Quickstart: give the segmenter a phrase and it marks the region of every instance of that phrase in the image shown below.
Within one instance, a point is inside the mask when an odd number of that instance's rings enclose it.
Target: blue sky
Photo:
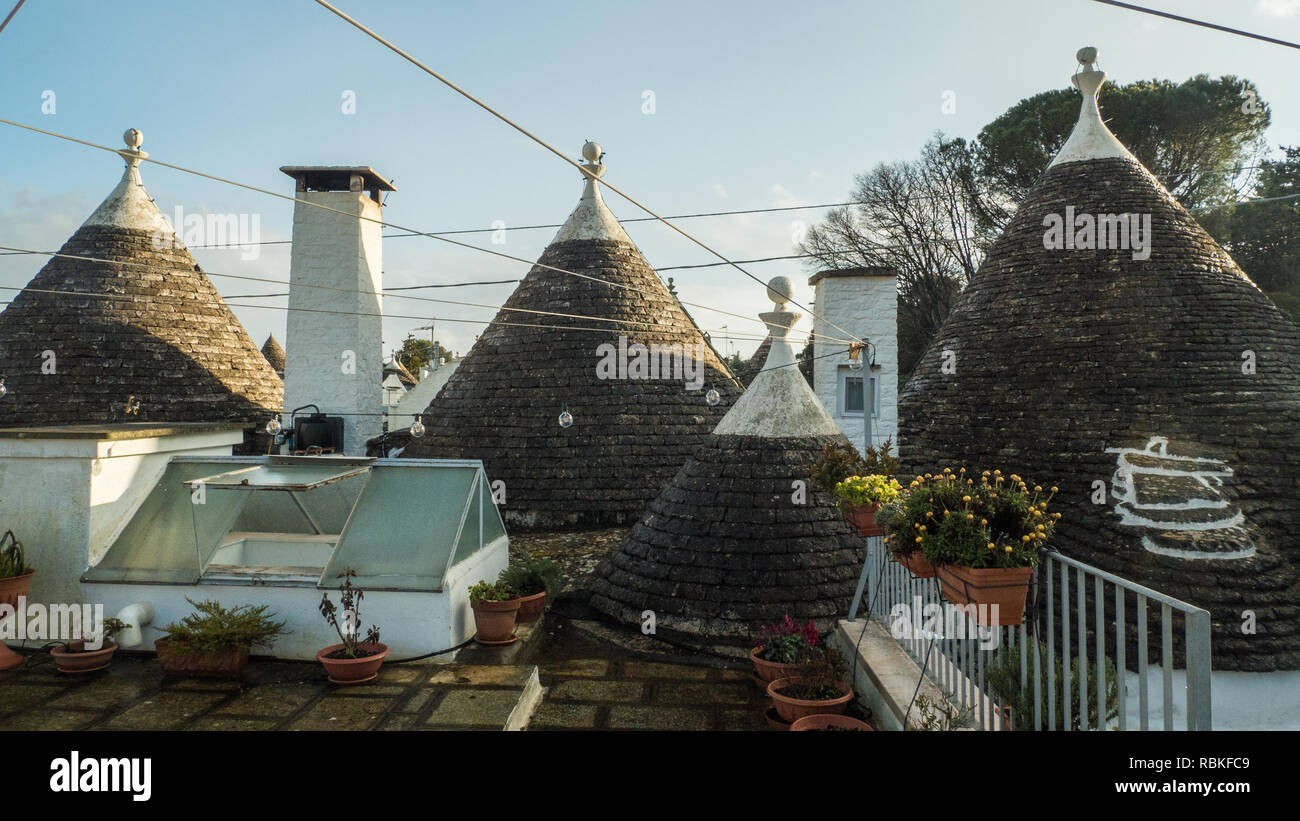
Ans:
[[[608,179],[663,214],[838,202],[845,198],[855,174],[883,161],[911,159],[934,130],[967,137],[1022,98],[1067,85],[1079,46],[1096,45],[1112,81],[1232,74],[1252,79],[1273,108],[1270,143],[1300,144],[1300,52],[1081,0],[914,0],[910,2],[499,2],[475,4],[397,0],[337,0],[343,9],[577,159],[584,139],[597,139],[607,151]],[[145,133],[144,149],[159,159],[292,195],[292,181],[277,170],[287,164],[369,164],[396,183],[385,217],[398,224],[433,231],[562,222],[581,194],[577,172],[309,0],[109,3],[86,0],[29,0],[0,37],[0,116],[117,148],[128,126]],[[0,124],[0,245],[56,250],[117,182],[122,162],[111,155]],[[144,182],[163,211],[259,214],[262,240],[289,239],[292,203],[145,164]],[[519,278],[529,267],[420,237],[385,240],[385,286]],[[820,211],[684,220],[682,226],[733,259],[791,254],[795,220],[815,221]],[[1149,0],[1152,7],[1300,42],[1300,0]],[[769,308],[761,287],[731,268],[672,272],[683,299],[749,314]],[[715,261],[661,224],[637,223],[627,230],[656,268]],[[204,270],[288,279],[288,247],[281,244],[247,261],[238,250],[196,250]],[[554,231],[507,231],[505,245],[492,246],[487,234],[460,238],[534,260]],[[495,311],[388,299],[387,312],[488,320]],[[271,330],[283,340],[285,312],[238,307],[234,309],[259,345]],[[21,286],[41,267],[44,258],[0,256],[0,285]],[[446,289],[428,295],[499,305],[512,289],[509,285]],[[747,266],[759,278],[790,274],[807,305],[806,269],[792,261]],[[467,352],[480,325],[443,322],[437,335],[449,347]],[[762,325],[692,309],[702,327],[754,335]],[[283,288],[213,277],[223,295],[274,292]],[[394,346],[421,321],[387,319],[386,344]],[[621,219],[644,215],[611,193],[609,206]],[[956,114],[942,113],[943,93],[956,93]],[[355,92],[356,114],[341,112],[346,91]],[[654,91],[655,113],[643,114],[643,92]],[[46,91],[54,91],[55,113],[41,112]],[[281,298],[236,301],[284,306]],[[755,340],[732,343],[747,353]]]

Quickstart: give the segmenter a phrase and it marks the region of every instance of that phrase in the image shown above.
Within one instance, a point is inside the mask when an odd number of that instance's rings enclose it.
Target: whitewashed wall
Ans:
[[[814,333],[843,338],[845,334],[837,326],[875,345],[876,362],[882,367],[877,375],[880,394],[880,414],[873,422],[873,444],[878,445],[887,439],[898,445],[898,359],[896,278],[890,274],[870,273],[848,276],[836,271],[833,275],[817,274],[809,280],[815,286],[814,309],[819,316],[814,322]],[[861,451],[864,443],[864,426],[862,416],[845,416],[840,413],[838,370],[848,362],[847,344],[818,338],[815,342],[814,389],[820,401],[852,443]],[[853,375],[871,375],[871,371],[865,368]],[[836,350],[845,352],[842,356],[833,355]]]
[[[26,551],[28,563],[37,569],[29,590],[30,602],[71,603],[86,601],[79,579],[90,564],[98,562],[165,469],[168,460],[175,455],[231,455],[232,447],[244,440],[240,429],[188,431],[181,427],[171,434],[158,435],[159,426],[153,426],[153,435],[132,435],[120,430],[113,434],[121,438],[107,438],[107,430],[40,438],[29,432],[22,438],[0,434],[0,532],[11,528]]]

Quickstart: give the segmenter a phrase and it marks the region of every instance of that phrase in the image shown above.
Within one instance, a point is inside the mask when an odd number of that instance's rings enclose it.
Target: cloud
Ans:
[[[727,198],[728,194],[727,190],[721,183],[714,183],[713,189],[716,196],[720,198]]]
[[[1300,0],[1256,0],[1256,11],[1266,16],[1283,18],[1300,15]]]
[[[806,205],[809,204],[807,200],[796,196],[780,184],[773,184],[769,189],[769,194],[772,199],[772,207],[786,207]]]

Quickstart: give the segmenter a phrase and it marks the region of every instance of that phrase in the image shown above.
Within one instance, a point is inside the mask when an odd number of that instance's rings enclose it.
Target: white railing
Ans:
[[[1210,614],[1205,610],[1054,552],[1046,553],[1031,587],[1024,623],[1014,627],[981,628],[981,638],[959,638],[946,631],[900,629],[899,615],[934,605],[942,612],[944,601],[935,579],[917,579],[888,556],[881,538],[869,538],[864,566],[848,618],[853,621],[864,604],[870,617],[879,620],[959,711],[969,711],[970,725],[982,730],[1032,729],[1175,729],[1175,715],[1183,713],[1187,730],[1211,730]],[[1175,661],[1186,671],[1177,693],[1174,684]],[[1159,647],[1153,647],[1151,628],[1159,618]],[[1159,684],[1160,698],[1151,698],[1152,684]],[[1159,671],[1158,683],[1150,673],[1153,660]]]

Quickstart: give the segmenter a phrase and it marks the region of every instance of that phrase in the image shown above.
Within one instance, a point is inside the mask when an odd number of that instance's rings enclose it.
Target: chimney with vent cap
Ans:
[[[325,415],[343,415],[344,453],[364,456],[366,440],[382,433],[382,304],[381,231],[382,193],[396,188],[369,167],[285,166],[280,170],[296,180],[296,201],[294,213],[284,379],[286,424],[293,409],[314,403]]]

